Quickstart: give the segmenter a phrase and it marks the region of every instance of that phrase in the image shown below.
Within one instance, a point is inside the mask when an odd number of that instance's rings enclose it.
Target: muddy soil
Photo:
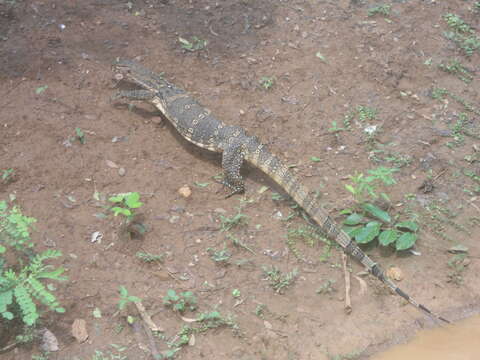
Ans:
[[[443,33],[450,30],[443,16],[453,12],[477,29],[480,17],[474,1],[389,0],[389,15],[368,13],[377,3],[370,1],[148,0],[16,1],[0,0],[0,170],[14,169],[14,180],[0,184],[0,199],[5,200],[13,193],[24,212],[38,220],[33,238],[39,250],[50,248],[61,250],[69,281],[57,285],[56,295],[66,309],[65,314],[46,313],[41,324],[56,336],[61,348],[48,359],[91,359],[100,350],[105,358],[149,359],[151,347],[141,328],[128,326],[118,307],[120,285],[139,298],[164,333],[153,340],[161,353],[187,322],[162,303],[168,289],[193,292],[198,298],[198,311],[183,314],[189,319],[216,309],[236,324],[196,334],[176,355],[180,359],[359,359],[411,337],[419,328],[438,326],[369,276],[357,278],[362,266],[351,262],[351,313],[346,313],[341,251],[322,242],[287,242],[287,231],[307,225],[287,200],[279,200],[275,193],[283,194],[266,175],[253,168],[245,167],[246,194],[225,199],[226,190],[211,177],[221,172],[220,157],[185,142],[149,104],[123,104],[110,100],[114,92],[126,86],[114,79],[110,65],[116,57],[135,59],[190,92],[223,121],[241,126],[256,135],[293,169],[307,186],[319,191],[330,214],[341,222],[340,211],[353,205],[352,196],[345,188],[350,176],[380,166],[399,168],[396,185],[388,188],[392,215],[418,217],[421,227],[415,249],[417,256],[372,246],[365,250],[385,268],[396,266],[403,272],[400,284],[405,291],[452,321],[476,312],[479,304],[479,175],[479,51],[469,56]],[[127,237],[119,217],[112,217],[102,199],[113,194],[138,191],[144,204],[138,211],[148,231],[143,236]],[[262,268],[271,265],[286,273],[298,269],[297,281],[280,294],[271,289]],[[446,250],[459,243],[469,248],[468,259],[457,273],[448,265],[453,255]],[[467,82],[439,67],[454,58],[463,64],[472,78]],[[6,359],[28,359],[41,352],[37,343],[1,355]],[[81,344],[70,334],[74,319],[85,319],[89,338]],[[222,217],[231,217],[241,212],[248,218],[244,225],[222,232]],[[164,263],[147,263],[135,256],[139,252],[164,255]],[[226,266],[213,261],[210,254],[226,249],[232,256]],[[453,96],[431,97],[434,88],[446,88]],[[186,184],[192,191],[187,198],[177,191]],[[376,115],[369,118],[360,109],[377,109]],[[76,137],[76,127],[84,131],[84,145]],[[95,231],[103,233],[101,241],[90,241]],[[4,337],[2,347],[14,340]],[[98,307],[102,317],[92,316]],[[234,246],[233,237],[244,246]]]

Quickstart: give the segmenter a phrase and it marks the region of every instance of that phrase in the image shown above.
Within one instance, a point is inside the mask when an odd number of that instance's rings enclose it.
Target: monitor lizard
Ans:
[[[147,69],[136,62],[124,59],[117,59],[111,68],[123,78],[140,86],[141,90],[127,90],[119,91],[115,94],[114,99],[124,99],[148,101],[156,107],[185,139],[201,148],[222,154],[222,166],[224,173],[223,184],[232,190],[226,197],[245,191],[245,187],[240,171],[242,165],[245,161],[260,169],[270,177],[314,220],[327,236],[337,242],[343,249],[347,253],[364,265],[368,271],[382,282],[394,292],[418,309],[435,319],[448,323],[449,321],[419,303],[398,287],[385,274],[381,267],[365,254],[348,234],[340,228],[322,207],[315,192],[309,190],[289,168],[277,156],[273,155],[257,137],[248,135],[244,129],[238,126],[228,125],[214,117],[209,110],[202,106],[184,90],[166,81],[162,76]]]

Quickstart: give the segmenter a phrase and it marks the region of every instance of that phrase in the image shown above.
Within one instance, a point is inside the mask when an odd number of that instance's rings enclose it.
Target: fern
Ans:
[[[0,201],[0,242],[4,242],[8,245],[15,247],[16,250],[22,250],[25,248],[32,248],[33,244],[30,238],[30,227],[36,222],[35,218],[24,216],[18,207],[15,206],[9,209],[6,201]]]
[[[0,318],[11,320],[19,316],[25,325],[30,326],[35,325],[40,316],[39,306],[44,306],[51,310],[64,313],[65,309],[61,307],[54,294],[41,282],[45,279],[59,281],[67,279],[61,275],[65,270],[61,267],[55,269],[52,265],[45,264],[44,262],[61,256],[61,252],[57,250],[47,250],[29,257],[25,265],[23,259],[28,251],[33,254],[33,244],[30,239],[30,227],[37,219],[24,216],[16,205],[9,210],[5,201],[0,201]],[[11,250],[19,264],[24,266],[15,271],[18,266],[12,267],[7,267],[4,255],[7,249]],[[3,242],[6,246],[1,245]]]

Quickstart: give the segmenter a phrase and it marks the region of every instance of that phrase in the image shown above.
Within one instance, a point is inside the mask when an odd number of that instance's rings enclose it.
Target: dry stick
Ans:
[[[135,303],[134,303],[137,309],[143,320],[148,326],[151,331],[156,332],[164,332],[164,329],[156,325],[153,321],[150,316],[141,302],[136,301]]]
[[[345,310],[347,314],[351,314],[352,310],[350,295],[350,274],[347,268],[347,255],[344,253],[342,253],[342,257],[344,273],[345,281]]]
[[[157,326],[153,321],[141,302],[134,302],[135,305],[143,321],[143,327],[148,339],[149,343],[149,347],[152,355],[154,359],[162,359],[161,355],[156,345],[155,339],[152,332],[155,331],[165,331],[162,328]]]

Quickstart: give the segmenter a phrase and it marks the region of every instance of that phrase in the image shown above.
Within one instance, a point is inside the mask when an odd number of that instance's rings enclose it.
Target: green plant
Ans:
[[[342,131],[345,131],[345,128],[338,127],[336,121],[332,121],[332,127],[328,129],[328,133],[329,132],[333,134],[334,134],[338,141],[339,137],[339,133]]]
[[[458,15],[450,13],[444,15],[444,18],[450,28],[460,33],[469,33],[473,32],[473,31],[472,27],[463,21]]]
[[[453,141],[447,142],[447,146],[451,148],[459,146],[464,144],[464,135],[465,131],[464,126],[468,120],[467,114],[463,113],[458,114],[458,119],[451,129],[452,133]]]
[[[196,297],[192,292],[188,291],[177,294],[175,290],[169,289],[163,299],[164,306],[171,307],[175,311],[182,313],[188,308],[191,312],[192,311],[196,310],[197,306],[197,301]]]
[[[207,40],[201,39],[196,36],[193,36],[190,41],[184,38],[180,37],[179,36],[179,41],[181,45],[182,49],[192,52],[204,49],[207,46],[208,42]]]
[[[385,16],[389,16],[390,15],[391,5],[383,4],[381,5],[375,6],[369,9],[368,12],[368,16],[370,17],[376,15],[376,14],[380,14]]]
[[[224,243],[224,248],[221,250],[215,250],[211,248],[207,248],[207,252],[209,253],[211,259],[216,263],[222,265],[227,265],[229,262],[232,255],[231,254],[226,248],[226,246]]]
[[[241,226],[242,225],[246,225],[248,222],[248,216],[242,213],[241,212],[241,208],[240,206],[237,210],[237,214],[234,215],[230,217],[228,217],[221,215],[219,216],[221,224],[221,231],[224,232],[229,231],[235,227]]]
[[[276,267],[272,265],[271,267],[263,266],[262,269],[264,274],[269,282],[269,285],[274,289],[276,293],[282,294],[286,288],[294,283],[298,275],[298,270],[294,268],[291,272],[284,274]]]
[[[480,38],[476,36],[474,31],[472,27],[461,19],[458,15],[449,13],[444,16],[444,18],[448,25],[453,31],[444,32],[444,36],[448,39],[453,41],[464,51],[467,56],[472,56],[475,51],[480,49]]]
[[[19,271],[15,271],[13,267],[6,267],[6,262],[4,256],[0,256],[0,313],[5,320],[12,320],[17,316],[21,317],[24,324],[28,326],[34,326],[40,316],[40,312],[36,304],[45,305],[48,309],[61,313],[65,312],[65,308],[61,307],[55,296],[52,292],[53,287],[43,283],[46,279],[58,281],[67,280],[61,275],[65,270],[61,267],[51,270],[54,266],[44,264],[45,261],[56,258],[61,256],[61,252],[56,250],[47,250],[32,257],[27,264],[22,267]],[[5,254],[7,249],[1,245],[0,251],[0,255]]]
[[[118,305],[119,310],[124,310],[128,303],[142,302],[140,298],[129,294],[127,289],[123,286],[120,286],[119,290],[120,298]]]
[[[399,169],[379,167],[368,171],[369,176],[366,177],[361,173],[351,177],[353,185],[346,184],[346,189],[352,193],[356,203],[354,209],[347,209],[341,212],[349,215],[344,221],[344,230],[360,244],[367,244],[378,238],[380,245],[384,246],[395,245],[396,250],[404,250],[413,246],[417,239],[418,224],[415,220],[403,221],[392,221],[391,215],[371,202],[378,199],[377,188],[379,184],[387,185],[392,185],[396,183],[392,175]],[[381,197],[388,201],[389,199],[385,193],[380,193]]]
[[[76,127],[75,130],[76,137],[82,145],[86,143],[86,141],[85,134],[81,128]]]
[[[456,59],[452,59],[447,62],[448,63],[443,63],[439,64],[439,68],[444,71],[451,74],[455,75],[458,78],[464,82],[468,84],[469,83],[474,79],[474,77],[470,71],[457,60]]]
[[[17,206],[9,207],[6,201],[0,201],[0,247],[2,242],[10,246],[12,246],[19,251],[24,251],[27,249],[31,249],[34,245],[30,237],[30,229],[37,219],[25,216]]]
[[[2,174],[0,178],[2,183],[6,184],[12,181],[12,180],[14,176],[14,171],[13,167],[8,169],[0,171],[2,172]]]
[[[389,202],[388,196],[384,193],[377,194],[377,189],[380,184],[388,186],[396,184],[396,182],[392,175],[399,170],[395,168],[378,167],[375,169],[367,170],[368,176],[366,176],[362,173],[356,173],[355,175],[351,175],[350,178],[353,184],[348,184],[344,186],[353,196],[357,204],[362,204],[370,198],[374,200],[380,196]]]
[[[150,263],[154,262],[158,262],[163,263],[165,255],[164,254],[156,255],[149,253],[141,252],[137,252],[136,255],[137,258],[144,262]]]
[[[118,194],[109,198],[109,201],[116,205],[110,208],[110,209],[114,214],[116,216],[120,214],[126,217],[127,221],[133,220],[134,214],[134,209],[140,208],[144,204],[138,200],[140,200],[140,196],[138,192],[131,192],[125,193]]]
[[[448,96],[449,97],[456,101],[463,106],[466,111],[472,112],[476,114],[476,115],[480,115],[480,110],[472,105],[471,103],[459,96],[455,94],[444,88],[433,88],[431,92],[431,97],[434,99],[441,100]]]
[[[371,107],[360,105],[356,107],[356,110],[358,115],[361,122],[364,122],[368,120],[375,120],[377,115],[377,109]]]
[[[335,284],[335,280],[333,280],[327,279],[327,280],[323,282],[321,286],[316,291],[317,294],[330,294],[335,291],[336,291],[334,287],[332,286]]]
[[[260,84],[265,90],[269,90],[274,86],[275,82],[275,77],[271,77],[265,76],[260,79]]]
[[[239,289],[233,289],[232,292],[232,296],[235,298],[239,298],[241,295],[241,293]]]

